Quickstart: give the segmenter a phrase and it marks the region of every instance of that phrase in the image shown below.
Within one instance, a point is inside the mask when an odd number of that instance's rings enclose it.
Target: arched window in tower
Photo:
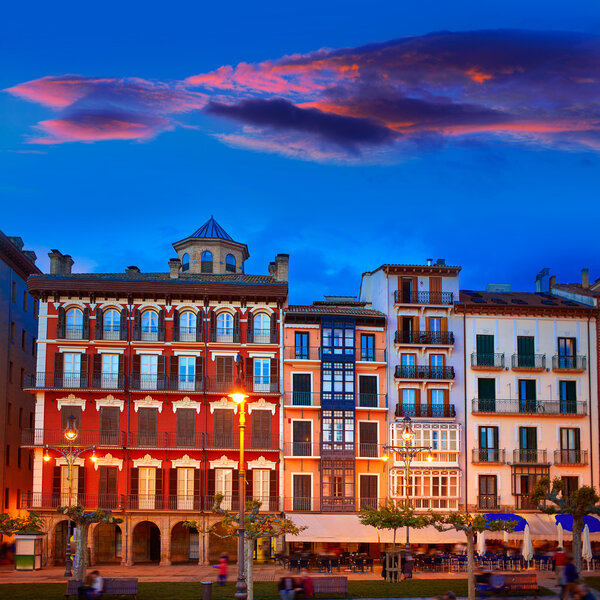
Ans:
[[[222,312],[217,315],[217,342],[233,342],[233,319],[232,315],[226,312]]]
[[[141,339],[144,341],[154,341],[158,340],[158,313],[153,310],[145,310],[141,316]]]
[[[230,254],[229,253],[226,257],[226,271],[229,272],[235,273],[236,271],[236,260],[234,255]]]
[[[72,308],[66,311],[66,339],[82,339],[83,335],[83,313],[81,309],[77,308]]]
[[[202,253],[201,266],[201,273],[213,273],[213,254],[209,251],[205,251]]]
[[[182,256],[181,263],[181,270],[184,271],[188,271],[190,266],[189,259],[189,255],[190,254],[186,253]]]
[[[108,340],[120,340],[120,312],[113,308],[111,308],[104,311],[103,316],[103,339]]]

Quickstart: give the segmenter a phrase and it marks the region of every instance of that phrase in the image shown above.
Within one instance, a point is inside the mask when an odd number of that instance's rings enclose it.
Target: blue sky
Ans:
[[[361,273],[387,262],[423,263],[429,256],[462,266],[461,287],[482,288],[489,282],[512,283],[515,290],[531,290],[538,269],[549,266],[561,281],[578,280],[581,267],[590,266],[592,279],[600,276],[597,236],[599,147],[593,126],[580,127],[594,106],[580,86],[558,85],[561,98],[541,76],[527,79],[527,68],[502,80],[483,63],[468,71],[477,82],[470,87],[432,79],[430,62],[417,73],[428,85],[412,92],[409,100],[439,98],[441,91],[476,115],[475,130],[470,116],[468,135],[456,135],[457,121],[444,121],[432,138],[428,126],[417,131],[381,129],[383,115],[367,103],[361,83],[314,71],[313,52],[327,47],[326,59],[337,60],[336,49],[357,49],[343,55],[370,56],[370,44],[409,37],[430,55],[471,39],[473,32],[494,29],[521,29],[531,31],[517,42],[508,37],[521,59],[529,52],[556,52],[564,43],[585,53],[600,33],[600,12],[595,2],[517,2],[407,3],[333,1],[295,5],[280,2],[203,4],[104,3],[102,7],[63,2],[60,10],[41,3],[10,7],[0,30],[1,89],[20,87],[20,93],[0,93],[0,195],[4,209],[1,229],[9,235],[20,235],[38,254],[45,269],[50,247],[74,255],[76,270],[119,271],[134,263],[144,271],[166,270],[172,243],[190,234],[212,214],[233,238],[248,244],[251,256],[246,271],[264,273],[276,252],[290,252],[290,301],[306,303],[325,294],[358,294]],[[73,140],[73,127],[95,125],[117,104],[114,93],[138,94],[138,81],[143,81],[144,105],[126,101],[127,114],[144,133],[136,139]],[[266,89],[264,79],[252,90],[235,67],[241,63],[257,66],[251,71],[264,77],[288,55],[299,55],[298,64],[312,63],[308,94]],[[49,106],[47,78],[63,83],[67,74],[80,76],[68,93],[85,91],[84,104]],[[148,85],[169,90],[169,109],[147,104]],[[563,122],[564,109],[579,107],[578,124],[547,133],[548,125]],[[43,77],[45,103],[32,100],[31,88],[22,87]],[[545,113],[546,121],[536,120],[535,135],[522,136],[523,123],[529,126],[532,112]],[[232,65],[233,71],[212,88],[208,83],[223,65]],[[315,93],[327,77],[337,93],[325,97]],[[509,136],[498,124],[498,109],[513,128]],[[585,86],[598,82],[598,71],[591,67]],[[180,83],[196,76],[202,83],[183,89]],[[484,34],[482,44],[499,43],[496,34]],[[458,32],[436,36],[434,50],[429,32]],[[567,63],[562,72],[575,78]],[[303,127],[290,129],[289,118]],[[568,31],[570,38],[550,32]]]

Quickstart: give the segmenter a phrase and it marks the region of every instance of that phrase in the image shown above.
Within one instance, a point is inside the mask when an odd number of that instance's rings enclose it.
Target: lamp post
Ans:
[[[79,433],[76,423],[76,417],[72,415],[67,418],[67,424],[62,434],[68,444],[50,447],[46,444],[43,458],[47,463],[50,459],[49,448],[58,452],[65,458],[67,465],[68,497],[68,505],[70,508],[72,501],[72,492],[73,470],[75,459],[84,452],[89,450],[93,450],[91,460],[96,463],[95,447],[73,446],[73,442],[77,440]],[[72,577],[70,542],[72,524],[69,517],[67,524],[66,548],[65,557],[65,570],[64,577]]]
[[[411,461],[420,453],[427,451],[426,461],[432,462],[434,457],[431,453],[431,446],[416,446],[412,445],[415,435],[410,417],[406,416],[403,420],[401,438],[404,443],[400,446],[386,446],[385,449],[397,455],[404,464],[404,497],[407,507],[410,502],[410,469]],[[406,531],[406,550],[410,551],[410,528],[407,524]]]
[[[245,498],[246,490],[244,453],[245,437],[245,402],[248,396],[245,393],[240,379],[236,379],[235,391],[228,395],[240,408],[239,417],[240,452],[239,475],[239,511],[238,534],[238,577],[235,596],[236,600],[246,600],[247,596],[247,585],[245,575]]]

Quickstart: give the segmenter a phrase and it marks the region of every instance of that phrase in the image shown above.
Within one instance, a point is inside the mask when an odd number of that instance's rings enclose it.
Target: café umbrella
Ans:
[[[529,525],[526,525],[524,531],[523,543],[522,550],[522,555],[525,561],[528,563],[532,560],[533,556],[533,550],[530,531]]]
[[[557,537],[558,547],[564,548],[564,531],[563,527],[561,523],[558,523],[557,528]]]
[[[590,534],[588,525],[586,524],[583,531],[582,542],[582,557],[588,564],[588,570],[589,568],[589,563],[592,558],[592,553],[590,539]]]
[[[486,548],[485,537],[485,533],[486,532],[482,531],[478,533],[477,540],[477,552],[479,556],[483,556],[485,554]]]

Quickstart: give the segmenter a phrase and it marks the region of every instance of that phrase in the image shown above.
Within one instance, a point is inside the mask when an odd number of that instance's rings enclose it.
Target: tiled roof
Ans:
[[[216,221],[212,215],[211,218],[189,237],[198,238],[221,239],[233,241],[231,237]]]
[[[543,307],[582,308],[589,308],[589,306],[578,302],[565,299],[545,293],[510,292],[490,292],[482,291],[460,290],[460,303],[471,306],[480,306],[485,305],[489,307],[521,307],[525,306],[542,308]]]
[[[588,288],[584,288],[581,284],[575,283],[570,283],[568,284],[554,284],[552,289],[557,289],[572,292],[580,295],[592,297],[596,297],[600,296],[600,291],[594,290]]]
[[[379,311],[370,309],[346,306],[337,306],[318,304],[320,305],[291,305],[285,310],[286,314],[330,314],[344,316],[382,317],[385,318],[385,314]]]

